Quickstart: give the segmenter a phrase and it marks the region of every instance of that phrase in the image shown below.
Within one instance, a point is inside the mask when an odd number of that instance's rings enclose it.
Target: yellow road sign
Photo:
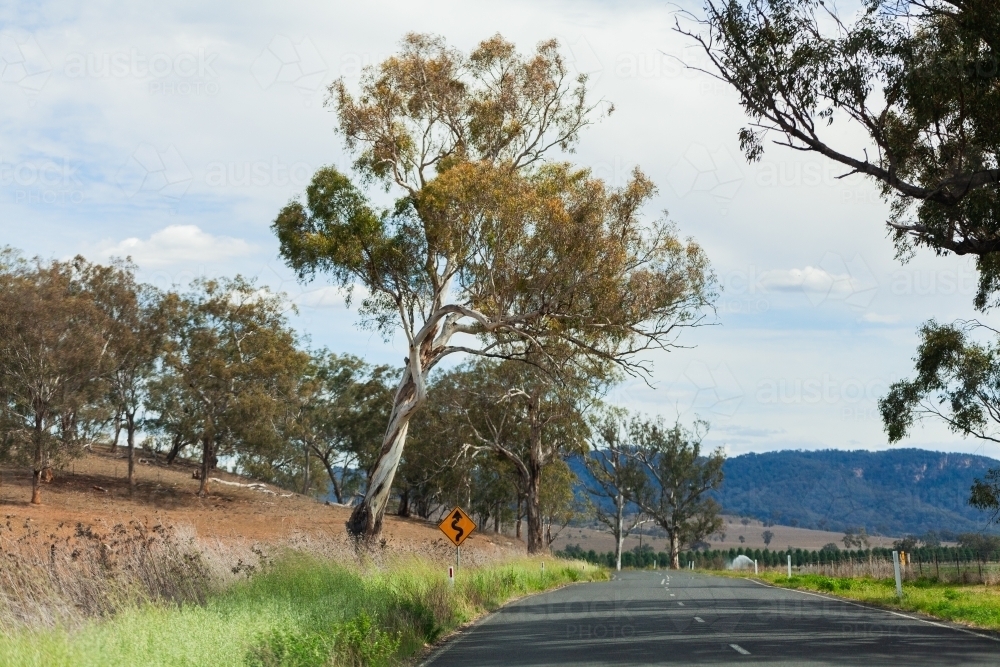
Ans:
[[[459,507],[455,507],[438,526],[441,531],[457,546],[460,546],[477,527],[470,517]]]

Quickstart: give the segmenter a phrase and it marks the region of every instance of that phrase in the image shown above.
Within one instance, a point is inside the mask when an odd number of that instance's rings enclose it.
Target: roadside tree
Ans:
[[[974,340],[974,332],[982,332],[991,337],[998,335],[996,331],[977,322],[965,322],[943,325],[931,320],[920,328],[920,341],[915,359],[916,376],[911,380],[901,380],[891,385],[888,394],[879,401],[879,408],[890,444],[902,440],[917,422],[929,418],[942,422],[954,433],[992,442],[1000,442],[1000,343],[985,344]],[[983,479],[976,479],[971,489],[969,503],[982,510],[991,512],[990,521],[995,521],[1000,515],[1000,468],[988,470]]]
[[[724,454],[719,448],[706,456],[701,453],[701,443],[707,429],[706,422],[697,422],[693,430],[684,429],[679,423],[667,428],[661,419],[651,420],[634,419],[629,427],[635,457],[644,472],[642,483],[628,493],[628,498],[665,530],[668,538],[671,569],[680,569],[679,552],[685,545],[692,545],[721,530],[724,525],[720,515],[720,506],[707,494],[722,485]]]
[[[637,353],[672,346],[681,327],[695,324],[712,297],[713,281],[703,253],[693,242],[682,242],[669,222],[644,223],[639,213],[655,189],[639,171],[622,189],[611,189],[588,172],[545,160],[551,152],[571,150],[598,107],[587,101],[586,77],[572,77],[555,41],[542,42],[532,56],[524,57],[497,35],[464,56],[436,37],[412,34],[404,38],[401,53],[364,72],[356,98],[342,80],[332,84],[330,100],[348,148],[355,151],[358,184],[379,183],[398,197],[394,206],[380,211],[349,178],[331,167],[318,171],[303,200],[291,202],[273,222],[284,259],[304,280],[325,271],[341,288],[362,290],[361,311],[368,324],[388,337],[402,332],[408,350],[377,461],[370,472],[366,495],[347,525],[351,535],[372,538],[379,533],[412,418],[426,400],[428,374],[447,355],[458,353],[523,358],[530,348],[545,348],[550,339],[616,364],[628,373],[643,374],[650,370]]]
[[[994,0],[865,0],[850,19],[838,15],[835,4],[809,0],[705,0],[705,16],[691,29],[678,25],[678,30],[699,43],[710,61],[711,73],[734,88],[751,123],[739,132],[740,145],[750,162],[761,159],[764,138],[775,135],[777,144],[822,156],[844,166],[846,176],[859,174],[875,181],[891,207],[888,223],[900,257],[908,258],[916,247],[928,247],[938,254],[975,255],[980,278],[975,307],[983,309],[996,304],[1000,281],[1000,125],[996,122],[1000,99],[997,69],[1000,58],[1000,16]],[[866,148],[829,125],[851,120],[868,138]]]
[[[615,541],[615,569],[620,571],[624,540],[644,520],[644,515],[636,509],[628,516],[629,503],[626,496],[629,489],[637,488],[641,481],[642,470],[634,457],[628,429],[628,416],[626,411],[612,407],[605,410],[592,419],[591,430],[594,436],[591,440],[591,451],[586,454],[584,460],[594,483],[586,487],[586,492],[590,495],[595,518],[610,530]],[[605,509],[606,501],[611,503],[611,511]]]

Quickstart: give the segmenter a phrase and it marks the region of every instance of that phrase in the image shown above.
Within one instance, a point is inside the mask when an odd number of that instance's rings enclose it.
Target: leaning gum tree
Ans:
[[[366,496],[347,522],[350,534],[368,539],[378,536],[406,439],[409,420],[426,400],[428,374],[447,354],[462,353],[515,359],[557,343],[617,365],[624,372],[642,376],[649,372],[647,351],[674,347],[679,329],[696,324],[714,296],[714,280],[699,246],[679,239],[673,226],[663,220],[644,224],[639,211],[655,192],[652,184],[637,170],[627,185],[613,190],[584,170],[546,159],[551,152],[571,151],[598,108],[587,101],[586,77],[571,77],[554,41],[543,42],[526,58],[498,35],[485,41],[467,56],[450,48],[438,37],[411,34],[404,38],[400,53],[363,73],[356,97],[342,80],[331,85],[329,99],[348,149],[355,154],[356,183],[332,167],[317,171],[302,201],[289,202],[273,223],[285,261],[305,280],[324,272],[350,296],[357,287],[364,322],[388,338],[402,333],[408,350],[379,455],[369,473]],[[396,197],[393,207],[378,210],[361,188],[379,184]]]

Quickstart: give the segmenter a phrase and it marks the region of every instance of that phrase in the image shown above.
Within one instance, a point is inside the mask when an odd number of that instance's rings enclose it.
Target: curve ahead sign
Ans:
[[[438,526],[441,531],[454,543],[456,547],[460,546],[477,527],[470,517],[459,507],[455,507]]]

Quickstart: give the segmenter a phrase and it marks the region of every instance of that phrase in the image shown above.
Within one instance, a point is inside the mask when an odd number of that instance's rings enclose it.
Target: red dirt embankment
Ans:
[[[0,516],[7,525],[23,525],[43,535],[63,532],[79,523],[105,529],[131,521],[193,528],[199,541],[214,540],[227,544],[259,542],[277,545],[306,540],[342,540],[350,509],[328,504],[269,485],[240,486],[254,481],[221,471],[214,471],[211,476],[223,481],[210,481],[206,498],[197,497],[199,481],[191,475],[200,466],[180,459],[170,466],[137,453],[135,491],[128,492],[126,451],[97,447],[55,474],[52,482],[42,485],[42,505],[31,505],[31,475],[25,468],[0,467]],[[386,516],[383,535],[391,552],[412,552],[442,560],[454,558],[454,548],[433,524],[420,520]],[[462,551],[476,561],[524,553],[524,544],[509,537],[479,532],[466,539]]]

